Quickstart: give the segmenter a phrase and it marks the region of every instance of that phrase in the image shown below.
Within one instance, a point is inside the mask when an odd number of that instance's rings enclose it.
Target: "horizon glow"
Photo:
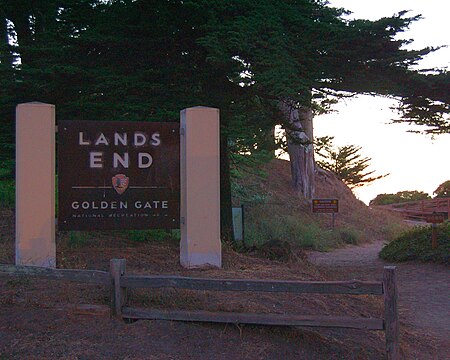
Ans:
[[[367,203],[381,193],[395,193],[399,191],[412,190],[423,191],[431,195],[438,185],[450,179],[450,167],[447,159],[450,152],[450,133],[433,137],[407,132],[413,128],[406,124],[389,124],[391,120],[398,117],[397,113],[389,108],[395,104],[395,100],[376,96],[360,95],[354,98],[342,101],[333,108],[339,112],[319,116],[315,118],[314,125],[315,136],[334,136],[335,146],[352,145],[362,146],[361,154],[372,159],[370,169],[376,170],[376,174],[390,173],[390,175],[371,184],[355,189],[354,192],[359,199]],[[447,27],[447,18],[450,11],[450,3],[437,0],[422,1],[414,0],[398,0],[394,1],[380,0],[376,2],[356,0],[331,0],[330,5],[336,7],[342,7],[353,12],[348,18],[364,18],[372,20],[390,16],[403,10],[411,10],[410,16],[422,14],[423,19],[412,24],[409,30],[401,34],[398,38],[415,40],[406,48],[419,49],[428,46],[436,47],[450,44],[450,36]],[[428,56],[416,67],[422,69],[434,67],[443,68],[450,66],[450,48],[442,48]]]

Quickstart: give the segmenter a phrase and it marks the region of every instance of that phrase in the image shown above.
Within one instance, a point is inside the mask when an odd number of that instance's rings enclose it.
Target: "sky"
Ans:
[[[354,191],[357,197],[366,203],[381,193],[394,193],[405,190],[414,190],[423,191],[431,195],[438,185],[450,179],[450,134],[439,135],[433,138],[427,135],[410,133],[411,126],[404,124],[389,124],[391,120],[399,117],[395,111],[389,109],[396,101],[381,97],[359,96],[353,99],[342,101],[335,107],[337,113],[322,115],[314,119],[314,136],[334,136],[334,142],[336,146],[357,145],[362,147],[361,153],[365,157],[371,158],[371,166],[366,170],[377,170],[374,175],[390,174],[390,175]],[[408,31],[401,34],[400,38],[415,40],[407,47],[417,49],[430,46],[450,45],[450,32],[448,28],[448,16],[450,12],[450,1],[442,0],[330,0],[330,6],[346,8],[354,13],[349,18],[363,18],[373,20],[395,14],[402,10],[411,10],[410,15],[422,14],[423,18],[412,25]],[[419,68],[440,67],[450,67],[450,47],[441,49],[429,55],[419,64]]]

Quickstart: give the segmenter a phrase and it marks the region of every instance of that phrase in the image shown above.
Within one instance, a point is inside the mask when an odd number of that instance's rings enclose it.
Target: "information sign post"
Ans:
[[[432,233],[431,235],[432,249],[436,249],[438,247],[437,234],[437,224],[439,223],[443,223],[445,220],[447,214],[445,213],[433,212],[433,213],[425,215],[425,219],[427,223],[431,223],[432,225]]]
[[[337,199],[313,199],[312,202],[312,212],[315,213],[331,213],[332,215],[332,227],[334,230],[335,224],[335,214],[338,213],[339,209],[339,200]]]

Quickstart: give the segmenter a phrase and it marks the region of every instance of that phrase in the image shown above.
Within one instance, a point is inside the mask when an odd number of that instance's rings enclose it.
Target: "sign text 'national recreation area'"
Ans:
[[[179,228],[180,168],[179,122],[157,123],[153,122],[58,121],[58,226],[60,230],[146,229],[157,228]]]

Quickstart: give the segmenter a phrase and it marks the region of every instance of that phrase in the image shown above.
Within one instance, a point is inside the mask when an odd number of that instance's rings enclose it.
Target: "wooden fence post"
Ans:
[[[396,266],[385,266],[383,274],[384,303],[385,309],[385,330],[386,348],[387,360],[395,360],[400,359],[399,338],[399,327],[398,318],[397,301],[396,270]]]
[[[112,315],[118,318],[122,319],[122,307],[124,303],[125,297],[125,289],[121,287],[121,276],[125,274],[126,270],[126,259],[110,259],[110,273],[112,282],[111,299],[111,311]]]

